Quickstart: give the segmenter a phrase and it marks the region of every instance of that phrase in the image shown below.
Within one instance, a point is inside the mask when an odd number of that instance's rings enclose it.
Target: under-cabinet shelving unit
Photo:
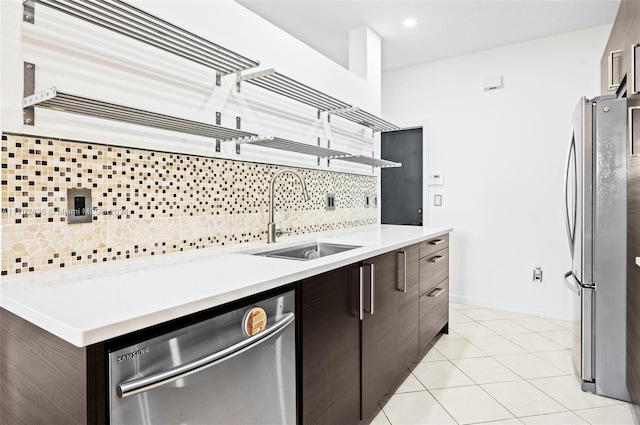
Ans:
[[[238,154],[241,144],[249,144],[294,152],[323,158],[341,160],[379,167],[397,167],[401,164],[270,136],[263,136],[239,130],[181,118],[58,91],[55,87],[35,93],[35,64],[25,63],[25,95],[23,99],[24,125],[34,125],[35,117],[34,108],[46,108],[60,111],[212,138],[218,142],[235,142]],[[229,50],[119,0],[25,0],[23,4],[23,20],[30,23],[35,21],[35,2],[82,20],[150,45],[216,70],[216,84],[220,85],[221,76],[256,67],[259,63]],[[396,126],[329,96],[270,70],[257,73],[269,79],[237,77],[290,97],[314,107],[321,111],[340,116],[379,131],[399,129]]]
[[[246,82],[287,97],[317,109],[318,113],[325,112],[330,116],[335,115],[369,128],[375,131],[393,131],[401,128],[359,108],[337,99],[301,83],[278,72],[274,69],[269,69],[239,76],[235,79],[239,90],[241,82]]]

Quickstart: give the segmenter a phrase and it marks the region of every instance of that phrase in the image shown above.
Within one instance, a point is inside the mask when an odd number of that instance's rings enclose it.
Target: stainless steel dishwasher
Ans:
[[[255,425],[296,424],[295,331],[295,295],[290,291],[167,333],[109,353],[109,408],[111,424],[164,424],[233,425],[238,424]]]

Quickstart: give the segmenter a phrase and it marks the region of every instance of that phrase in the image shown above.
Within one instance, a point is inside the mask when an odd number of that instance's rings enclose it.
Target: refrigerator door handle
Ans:
[[[574,160],[576,160],[575,149],[576,149],[575,138],[575,133],[573,133],[567,156],[564,182],[565,188],[565,204],[566,226],[570,250],[572,257],[574,252],[575,228],[576,223],[577,205],[576,206],[577,198],[577,164],[574,164],[573,205],[573,224],[571,220],[568,201],[569,181],[569,175],[571,167],[571,159],[573,155]]]
[[[581,287],[579,283],[577,282],[573,276],[573,271],[568,271],[570,272],[565,273],[563,280],[566,286],[573,292],[580,297],[581,293]],[[570,282],[568,278],[571,276],[572,278],[572,282]]]

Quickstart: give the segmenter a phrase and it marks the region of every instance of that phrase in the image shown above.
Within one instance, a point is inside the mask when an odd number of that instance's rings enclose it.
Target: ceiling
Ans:
[[[374,30],[382,39],[382,70],[390,70],[438,60],[543,37],[613,23],[620,0],[421,0],[408,1],[402,0],[371,1],[359,0],[325,1],[317,0],[235,0],[240,4],[251,10],[344,67],[348,68],[348,34],[350,30],[365,25]],[[417,24],[412,28],[405,28],[403,22],[408,18],[414,18]]]

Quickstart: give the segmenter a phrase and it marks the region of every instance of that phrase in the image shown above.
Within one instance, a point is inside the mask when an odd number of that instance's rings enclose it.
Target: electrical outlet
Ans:
[[[86,223],[92,223],[92,206],[91,189],[67,189],[67,224]]]
[[[532,279],[534,283],[542,283],[543,279],[543,271],[541,267],[535,267],[533,271],[533,279]]]
[[[327,193],[326,198],[326,210],[335,210],[335,194],[331,193]]]

